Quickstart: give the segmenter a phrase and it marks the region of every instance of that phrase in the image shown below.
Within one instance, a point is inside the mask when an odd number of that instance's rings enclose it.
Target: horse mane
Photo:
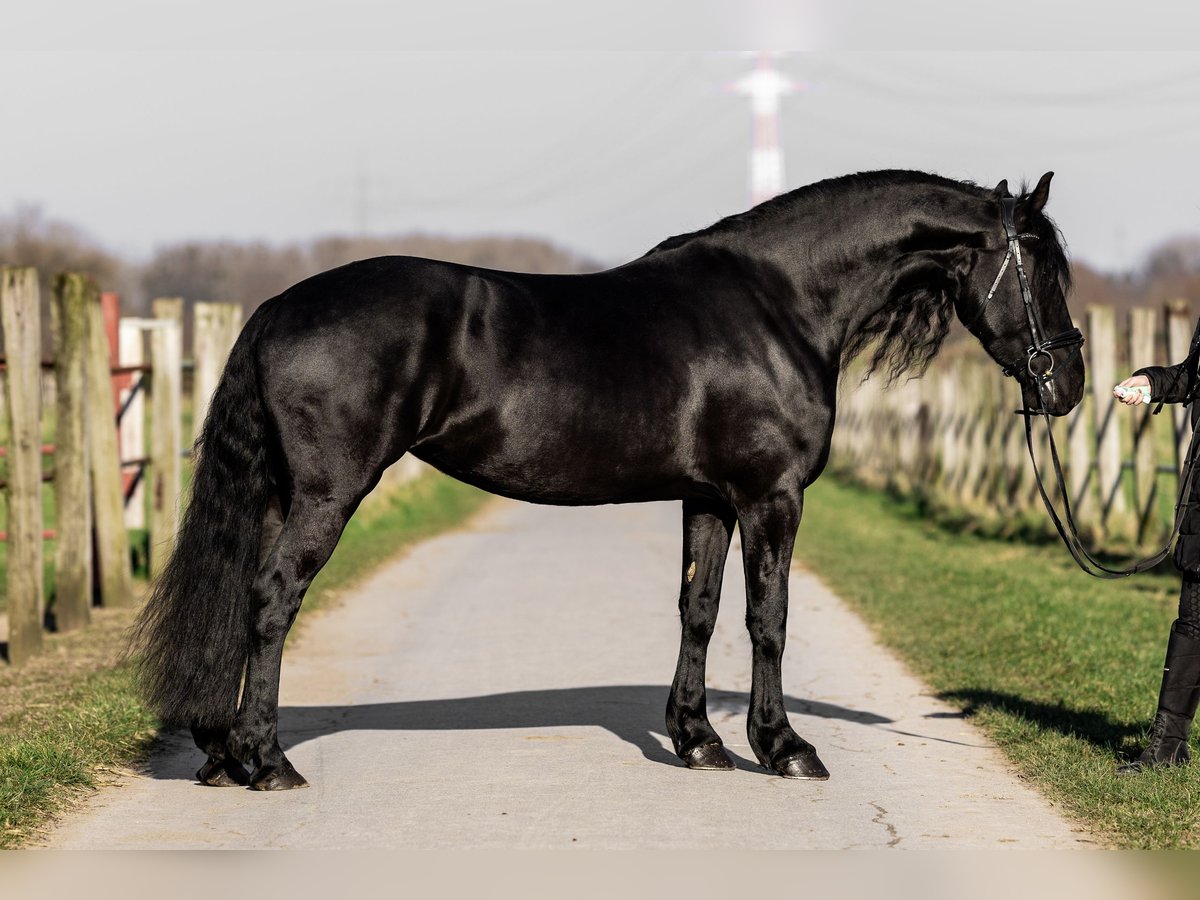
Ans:
[[[648,256],[678,248],[704,238],[733,234],[771,224],[788,215],[798,202],[826,200],[836,200],[841,195],[859,190],[907,184],[923,184],[960,189],[985,196],[991,193],[990,189],[983,188],[971,182],[954,180],[941,176],[916,170],[877,170],[849,174],[822,180],[778,195],[744,211],[723,218],[701,229],[669,237],[658,243],[643,255]]]
[[[955,298],[951,290],[923,287],[910,291],[902,291],[863,324],[857,333],[852,335],[842,351],[842,368],[874,341],[875,346],[863,377],[864,381],[881,368],[886,372],[886,385],[891,386],[907,374],[906,380],[922,377],[941,348],[955,320]],[[1039,263],[1031,285],[1035,299],[1052,295],[1057,289],[1065,297],[1071,289],[1071,272],[1062,235],[1053,220],[1040,211],[1021,226],[1023,231],[1037,236],[1039,249]],[[1031,192],[1028,183],[1022,183],[1017,202],[1025,200]],[[969,182],[962,182],[963,187],[992,193]]]
[[[882,369],[886,372],[886,384],[891,385],[907,373],[909,379],[923,375],[948,336],[955,318],[955,297],[948,288],[920,287],[899,291],[849,338],[841,353],[842,370],[871,344],[875,345],[862,380]],[[705,238],[732,234],[771,223],[785,216],[798,201],[833,199],[849,191],[906,184],[923,184],[954,189],[986,199],[994,196],[993,190],[968,181],[961,181],[915,170],[881,170],[846,175],[820,181],[777,196],[746,211],[722,219],[702,229],[666,238],[646,253],[645,257],[675,249]],[[1061,234],[1051,219],[1040,212],[1022,227],[1039,238],[1039,266],[1032,285],[1037,298],[1059,289],[1066,295],[1071,285],[1070,267]],[[1023,183],[1018,200],[1029,197],[1029,185]]]
[[[881,368],[887,370],[886,385],[892,385],[908,372],[908,380],[923,375],[945,341],[955,317],[954,298],[950,290],[923,288],[899,292],[884,306],[864,322],[854,334],[850,335],[842,350],[841,365],[844,371],[850,362],[874,342],[874,349],[862,378],[863,382]]]

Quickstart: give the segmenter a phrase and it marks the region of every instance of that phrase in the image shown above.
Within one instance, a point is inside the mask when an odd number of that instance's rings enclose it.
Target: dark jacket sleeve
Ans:
[[[1157,366],[1146,367],[1135,371],[1132,375],[1144,375],[1149,379],[1151,390],[1151,398],[1153,402],[1177,403],[1184,402],[1191,395],[1195,379],[1195,368],[1190,359],[1179,364],[1167,367]]]
[[[1137,370],[1134,375],[1145,375],[1150,381],[1152,402],[1175,403],[1187,402],[1194,394],[1197,378],[1197,360],[1200,355],[1200,321],[1198,321],[1191,340],[1189,356],[1181,363],[1168,367],[1152,366]],[[1192,414],[1196,413],[1195,407]]]

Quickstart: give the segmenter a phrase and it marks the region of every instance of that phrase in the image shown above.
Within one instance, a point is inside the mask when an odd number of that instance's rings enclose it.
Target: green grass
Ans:
[[[95,610],[91,626],[66,635],[48,635],[46,652],[21,669],[0,668],[0,848],[18,847],[36,837],[56,815],[104,780],[107,773],[135,762],[149,750],[157,727],[153,717],[138,698],[130,665],[119,658],[134,610]],[[412,483],[373,494],[350,522],[334,554],[307,595],[298,624],[303,625],[305,614],[330,603],[333,598],[411,542],[457,525],[482,504],[487,494],[433,473]]]
[[[133,761],[150,745],[156,723],[136,697],[130,667],[120,662],[125,630],[132,618],[133,610],[94,610],[91,626],[66,635],[48,635],[46,651],[21,669],[0,669],[0,848],[19,846],[27,840],[52,816],[102,779],[107,771]]]
[[[1102,840],[1123,847],[1200,847],[1200,765],[1118,779],[1114,766],[1142,743],[1154,710],[1169,625],[1175,615],[1179,579],[1169,574],[1144,575],[1120,581],[1097,581],[1078,571],[1061,545],[1031,545],[954,532],[924,518],[915,505],[828,478],[809,489],[796,554],[867,619],[883,642],[895,649],[940,696],[969,712],[1023,774]]]

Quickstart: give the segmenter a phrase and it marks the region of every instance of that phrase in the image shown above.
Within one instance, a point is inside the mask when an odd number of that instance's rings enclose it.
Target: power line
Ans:
[[[855,66],[850,66],[829,58],[826,63],[839,82],[879,96],[911,102],[920,101],[968,102],[975,105],[1038,107],[1071,106],[1109,106],[1121,101],[1139,104],[1175,104],[1183,101],[1200,99],[1200,70],[1191,70],[1134,83],[1117,83],[1105,87],[1074,91],[1057,91],[1040,89],[1032,91],[1014,90],[1012,76],[999,77],[992,83],[966,84],[957,79],[948,86],[944,79],[935,86],[916,86],[898,83],[895,78],[897,72],[910,78],[915,75],[920,79],[937,78],[937,74],[920,72],[901,66],[872,75],[864,72],[863,56],[855,56]],[[1163,93],[1165,88],[1187,88],[1194,91],[1190,96]]]
[[[440,210],[477,210],[485,208],[510,208],[530,206],[561,195],[576,192],[581,184],[589,188],[599,180],[627,170],[636,158],[639,170],[645,171],[645,161],[655,159],[645,154],[645,147],[664,135],[677,132],[684,124],[696,120],[696,112],[710,101],[703,96],[696,96],[690,103],[671,105],[668,115],[644,119],[640,130],[627,134],[617,143],[581,140],[574,134],[562,141],[573,149],[581,143],[591,151],[607,151],[584,160],[576,153],[563,152],[556,156],[561,167],[524,170],[520,176],[509,178],[489,178],[488,185],[467,191],[433,195],[415,193],[407,188],[391,189],[386,206],[411,208],[422,207]],[[611,121],[603,130],[610,135],[622,133]],[[705,125],[720,128],[723,124],[718,120],[701,120]],[[693,143],[701,133],[693,128],[687,134]]]

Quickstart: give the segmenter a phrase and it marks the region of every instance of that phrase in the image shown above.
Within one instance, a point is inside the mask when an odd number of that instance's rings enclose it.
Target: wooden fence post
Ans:
[[[152,378],[151,395],[153,426],[151,460],[152,482],[150,532],[150,578],[157,578],[163,570],[174,546],[179,523],[179,497],[181,485],[182,418],[181,391],[183,301],[179,299],[156,299],[152,304],[156,320],[150,336]]]
[[[1081,528],[1095,518],[1095,510],[1092,449],[1094,445],[1092,440],[1089,414],[1091,403],[1086,394],[1079,404],[1067,417],[1068,451],[1068,490],[1076,520]]]
[[[184,302],[182,298],[155,298],[152,303],[152,315],[155,320],[173,320],[181,324],[183,320]]]
[[[1019,491],[1020,477],[1024,468],[1019,418],[1011,413],[1021,404],[1013,402],[1011,380],[997,371],[993,375],[996,385],[999,420],[997,458],[1002,460],[1002,477],[997,506],[1010,513],[1019,510]]]
[[[1000,504],[1003,491],[1003,460],[1002,421],[1000,417],[1001,387],[997,380],[995,369],[990,365],[981,366],[980,374],[984,403],[982,412],[986,420],[985,469],[985,490],[984,499],[989,513],[994,513]]]
[[[1093,414],[1097,446],[1097,481],[1099,493],[1099,525],[1102,533],[1114,531],[1126,512],[1125,494],[1123,490],[1119,424],[1115,417],[1118,412],[1111,388],[1116,382],[1116,358],[1117,350],[1114,311],[1108,307],[1092,306],[1087,311],[1089,342],[1089,367],[1092,383]]]
[[[974,415],[974,405],[976,398],[969,365],[965,360],[960,359],[955,362],[955,378],[958,383],[956,391],[956,414],[958,421],[957,435],[959,464],[958,469],[958,500],[963,507],[971,508],[974,496],[974,486],[973,475],[976,470],[978,461],[973,455],[973,445],[975,438],[977,421]]]
[[[181,450],[182,446],[181,391],[182,337],[179,321],[164,318],[150,333],[151,363],[153,374],[151,396],[153,425],[150,462],[151,480],[150,551],[149,569],[152,580],[160,576],[172,551],[179,524],[179,496],[181,488]]]
[[[36,269],[9,267],[0,268],[0,321],[4,329],[4,347],[7,367],[5,385],[9,424],[7,507],[8,524],[7,597],[9,626],[8,659],[14,665],[21,665],[41,649],[43,618],[43,537],[40,414],[41,386],[41,350],[39,289]]]
[[[1190,351],[1190,341],[1196,324],[1188,300],[1178,299],[1167,304],[1166,312],[1167,322],[1167,364],[1173,365],[1183,361]],[[1191,436],[1191,409],[1178,404],[1167,407],[1171,412],[1173,426],[1176,470],[1181,473]]]
[[[242,308],[239,304],[198,302],[194,304],[193,333],[193,441],[199,438],[212,396],[215,391],[231,350],[241,330]]]
[[[990,511],[991,479],[994,472],[994,460],[988,452],[993,436],[993,424],[990,368],[986,368],[974,360],[970,367],[973,397],[972,404],[972,417],[976,423],[976,431],[971,453],[978,453],[979,458],[975,471],[974,493],[979,513],[986,514]]]
[[[959,385],[952,371],[947,370],[940,372],[940,396],[939,401],[942,425],[942,441],[940,486],[944,494],[953,497],[956,493],[956,481],[959,462],[957,389]]]
[[[219,337],[218,304],[206,302],[195,302],[193,306],[193,321],[192,344],[193,373],[192,436],[193,442],[199,439],[212,395],[215,391],[221,371],[219,367]]]
[[[916,434],[916,456],[914,462],[914,475],[920,494],[927,497],[931,494],[932,482],[935,471],[934,437],[937,428],[936,381],[927,373],[918,384],[918,406],[915,420],[912,427]]]
[[[223,370],[234,345],[240,335],[243,324],[243,307],[237,303],[222,303],[221,318],[223,330],[223,349],[221,359],[221,366]]]
[[[56,428],[55,432],[54,476],[57,516],[57,547],[54,584],[54,623],[57,631],[67,631],[88,624],[93,596],[92,573],[92,513],[86,425],[88,328],[89,305],[96,304],[95,289],[83,275],[68,273],[57,276],[54,287],[55,315]]]
[[[88,303],[87,344],[88,342],[86,425],[90,461],[100,595],[104,606],[127,606],[133,600],[128,535],[125,528],[122,482],[111,372],[110,345],[106,331],[105,317],[100,300],[94,299]]]
[[[1148,404],[1131,409],[1130,423],[1132,435],[1134,479],[1134,502],[1136,513],[1135,537],[1139,544],[1156,535],[1148,534],[1155,512],[1157,469],[1154,422]],[[1130,314],[1129,358],[1136,366],[1151,365],[1156,363],[1155,344],[1157,321],[1157,310],[1148,308],[1134,308]]]

